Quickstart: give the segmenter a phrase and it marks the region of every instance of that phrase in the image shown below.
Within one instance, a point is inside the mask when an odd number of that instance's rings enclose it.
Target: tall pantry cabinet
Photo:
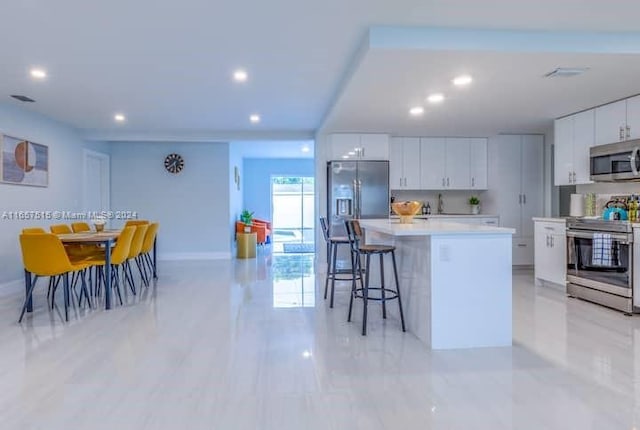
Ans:
[[[533,265],[534,259],[534,224],[532,218],[543,214],[543,172],[544,150],[544,135],[500,135],[489,139],[488,156],[490,168],[488,174],[489,189],[484,195],[482,204],[484,213],[499,213],[502,227],[514,228],[516,232],[513,237],[513,265]]]

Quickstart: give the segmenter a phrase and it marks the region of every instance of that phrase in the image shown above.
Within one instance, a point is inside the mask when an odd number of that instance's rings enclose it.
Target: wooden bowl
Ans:
[[[400,216],[400,223],[411,223],[413,220],[413,216],[417,214],[420,210],[422,206],[422,202],[418,201],[405,201],[401,202],[395,202],[391,204],[393,212]]]

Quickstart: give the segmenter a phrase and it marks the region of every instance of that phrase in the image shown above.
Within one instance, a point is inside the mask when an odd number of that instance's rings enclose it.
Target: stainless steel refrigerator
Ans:
[[[354,219],[389,218],[389,161],[328,161],[327,166],[327,215],[329,219],[331,235],[346,236],[345,220]]]

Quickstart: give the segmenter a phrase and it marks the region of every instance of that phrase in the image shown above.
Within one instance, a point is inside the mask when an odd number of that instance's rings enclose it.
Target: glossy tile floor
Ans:
[[[466,429],[631,429],[640,425],[640,317],[631,317],[567,297],[554,288],[534,287],[531,271],[514,272],[514,347],[445,351],[431,351],[410,334],[401,333],[397,320],[382,321],[379,311],[372,307],[368,337],[360,336],[360,306],[352,323],[346,323],[347,293],[341,286],[333,311],[322,298],[323,275],[314,276],[312,255],[262,255],[255,261],[163,262],[157,285],[110,311],[73,312],[70,324],[61,323],[61,314],[44,308],[45,283],[37,291],[35,312],[21,326],[16,323],[23,293],[6,289],[0,293],[0,429]]]

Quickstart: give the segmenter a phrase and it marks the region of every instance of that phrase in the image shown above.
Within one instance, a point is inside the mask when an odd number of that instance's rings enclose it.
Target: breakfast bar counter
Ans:
[[[408,224],[402,224],[397,220],[374,219],[360,221],[367,244],[395,244],[399,267],[400,287],[407,329],[433,349],[445,349],[503,346],[512,345],[512,242],[513,229],[433,220],[415,220]],[[377,283],[375,270],[371,270],[371,283]],[[393,285],[392,279],[385,276],[385,283]],[[389,307],[392,314],[395,307]]]

